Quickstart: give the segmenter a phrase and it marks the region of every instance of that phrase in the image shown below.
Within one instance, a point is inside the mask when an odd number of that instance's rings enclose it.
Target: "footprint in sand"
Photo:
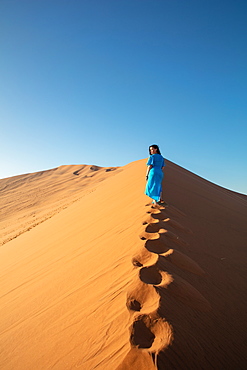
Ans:
[[[173,342],[173,333],[172,328],[169,323],[158,315],[156,311],[149,314],[139,314],[133,322],[130,328],[130,340],[131,348],[130,350],[122,362],[117,368],[117,370],[135,369],[156,370],[158,369],[157,364],[158,353],[168,347]],[[152,354],[154,354],[154,360],[153,362]]]
[[[165,271],[160,270],[157,263],[156,265],[141,268],[139,272],[139,277],[142,282],[156,286],[161,286],[165,287],[170,284],[173,280],[172,276]]]
[[[146,249],[147,248],[142,247],[133,257],[132,260],[132,264],[137,267],[149,266],[153,265],[158,261],[159,255],[151,252]]]
[[[148,285],[139,280],[139,277],[132,285],[129,290],[127,294],[127,299],[126,304],[129,311],[132,312],[132,311],[139,312],[143,314],[147,314],[154,311],[158,309],[160,305],[160,296],[156,290],[152,285]]]
[[[158,353],[170,344],[172,340],[172,330],[170,325],[155,312],[154,313],[148,314],[139,315],[135,320],[132,325],[130,329],[130,339],[131,345],[143,349],[147,349],[151,353]]]
[[[145,240],[149,239],[147,240],[158,239],[159,237],[159,233],[157,232],[155,233],[143,231],[139,236],[141,240]]]
[[[173,249],[173,244],[169,243],[169,240],[168,240],[160,235],[158,234],[160,236],[156,239],[151,240],[151,239],[145,241],[144,247],[150,252],[158,254],[162,254],[168,252],[172,247]]]
[[[141,281],[147,284],[158,285],[162,282],[162,276],[156,265],[152,265],[154,266],[140,268],[139,275]]]

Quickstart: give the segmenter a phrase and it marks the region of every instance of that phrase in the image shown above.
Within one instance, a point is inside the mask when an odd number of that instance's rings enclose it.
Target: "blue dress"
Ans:
[[[152,165],[152,167],[149,172],[147,183],[146,182],[145,194],[156,201],[159,201],[162,190],[162,182],[164,175],[162,168],[163,167],[165,166],[165,162],[163,157],[159,154],[151,154],[146,165]]]

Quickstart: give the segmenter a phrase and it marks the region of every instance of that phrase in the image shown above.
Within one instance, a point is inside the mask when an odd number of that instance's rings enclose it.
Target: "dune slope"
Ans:
[[[219,187],[167,161],[164,183],[164,198],[168,206],[152,207],[143,192],[145,184],[145,160],[140,160],[114,171],[99,170],[93,179],[83,178],[92,174],[92,170],[83,166],[62,168],[57,182],[52,177],[56,171],[25,175],[25,181],[16,185],[17,177],[0,180],[1,194],[6,206],[2,210],[5,231],[3,244],[0,249],[0,272],[1,286],[0,299],[1,317],[0,321],[1,369],[156,369],[214,369],[233,368],[244,369],[246,365],[246,338],[245,307],[247,302],[246,291],[246,197]],[[37,193],[37,188],[45,192],[39,202],[31,204],[32,194]],[[39,222],[31,223],[32,212],[37,213]]]
[[[93,165],[65,165],[50,170],[17,176],[0,180],[0,192],[1,196],[0,201],[0,245],[5,243],[36,226],[56,214],[94,189],[94,185],[116,173],[117,168],[112,167],[106,168]]]

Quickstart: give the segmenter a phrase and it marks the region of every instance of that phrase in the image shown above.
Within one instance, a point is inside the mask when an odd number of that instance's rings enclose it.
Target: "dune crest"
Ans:
[[[62,166],[57,169],[0,180],[4,233],[3,237],[4,243],[0,249],[1,308],[0,331],[1,356],[0,365],[2,370],[90,369],[175,369],[246,368],[246,344],[245,309],[247,301],[245,292],[246,282],[246,242],[247,204],[246,197],[217,186],[168,161],[166,166],[163,188],[166,205],[153,208],[143,193],[145,185],[145,160],[139,160],[118,169],[83,166]],[[35,226],[32,220],[33,212],[38,220],[44,220]]]

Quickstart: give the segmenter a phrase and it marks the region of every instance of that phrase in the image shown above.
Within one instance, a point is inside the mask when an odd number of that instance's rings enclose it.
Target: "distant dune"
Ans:
[[[166,369],[247,369],[247,331],[246,318],[247,292],[246,288],[247,274],[247,197],[217,186],[166,160],[163,189],[166,205],[153,208],[144,193],[145,181],[145,160],[140,160],[119,168],[80,165],[63,166],[50,170],[0,180],[1,208],[0,289],[0,368],[4,370],[91,369],[113,370],[134,369],[139,370]]]

